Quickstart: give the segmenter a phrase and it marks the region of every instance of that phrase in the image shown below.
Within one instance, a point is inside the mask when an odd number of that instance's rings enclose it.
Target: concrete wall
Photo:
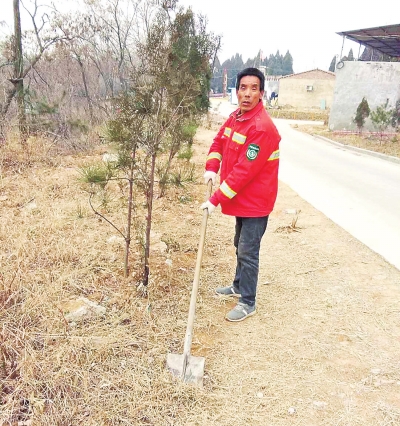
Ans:
[[[353,121],[357,108],[364,96],[367,100],[370,108],[372,110],[389,100],[389,107],[394,107],[398,99],[400,99],[400,63],[396,62],[377,62],[345,61],[342,68],[336,70],[336,80],[333,103],[330,113],[329,122],[329,128],[332,130],[356,130],[357,126]],[[364,130],[376,131],[370,119],[366,119]]]
[[[331,108],[335,83],[335,75],[319,70],[313,70],[311,71],[292,75],[288,77],[281,78],[279,82],[279,106],[289,105],[297,108],[312,109],[320,109]],[[313,87],[311,91],[307,91],[307,86]]]

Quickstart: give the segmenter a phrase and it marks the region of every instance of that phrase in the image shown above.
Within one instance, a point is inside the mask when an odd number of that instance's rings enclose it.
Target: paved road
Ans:
[[[292,120],[274,120],[282,137],[280,171],[279,178],[320,211],[370,248],[381,255],[400,270],[400,164],[391,162],[365,154],[348,150],[294,130],[290,125],[296,122]],[[221,114],[227,116],[235,107],[226,102],[217,102]]]

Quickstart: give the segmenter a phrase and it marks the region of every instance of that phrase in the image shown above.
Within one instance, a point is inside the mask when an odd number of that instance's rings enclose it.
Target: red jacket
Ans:
[[[212,196],[209,201],[217,207],[220,203],[223,214],[241,217],[260,217],[269,215],[273,208],[277,196],[279,157],[279,144],[281,137],[266,110],[260,101],[256,107],[237,118],[238,110],[231,114],[214,139],[209,151],[206,163],[206,170],[218,173],[221,165],[220,179],[221,185]]]

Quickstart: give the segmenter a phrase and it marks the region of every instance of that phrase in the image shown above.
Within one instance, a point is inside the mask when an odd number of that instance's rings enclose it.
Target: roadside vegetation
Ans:
[[[197,170],[192,161],[194,135],[207,109],[211,75],[210,66],[217,49],[216,38],[209,32],[204,18],[178,6],[177,2],[98,0],[84,2],[80,11],[68,16],[53,10],[43,10],[36,1],[26,4],[35,27],[30,31],[17,30],[1,41],[1,83],[4,95],[0,99],[0,209],[1,213],[0,332],[0,425],[58,425],[185,424],[186,413],[192,412],[199,390],[182,387],[165,370],[165,358],[168,351],[178,352],[184,323],[177,323],[176,318],[185,318],[188,280],[196,247],[168,229],[165,213],[173,203],[177,211],[171,222],[180,221],[183,235],[191,226],[178,214],[181,204],[197,210],[194,200],[201,199],[195,184]],[[173,252],[180,253],[181,273],[171,274]],[[20,3],[16,0],[14,12],[18,24]]]
[[[329,114],[327,111],[313,110],[301,110],[293,108],[280,108],[282,107],[274,108],[276,107],[270,108],[267,107],[267,110],[270,116],[274,118],[289,119],[297,120],[316,121],[321,121],[327,123],[329,118]]]
[[[269,109],[268,111],[271,117],[301,120],[316,121],[321,121],[315,124],[297,124],[293,125],[296,129],[309,134],[314,135],[322,136],[341,143],[345,145],[349,145],[368,150],[373,151],[400,158],[400,99],[394,108],[390,108],[387,104],[377,106],[374,110],[370,110],[367,99],[363,98],[356,110],[354,121],[357,126],[357,131],[331,131],[328,126],[329,115],[328,112],[312,111],[300,111],[292,109]],[[365,121],[369,117],[373,126],[375,131],[364,131]]]
[[[88,162],[97,162],[109,146],[103,145],[88,152],[68,154],[54,152],[54,147],[47,141],[37,137],[28,139],[24,150],[18,141],[7,143],[0,153],[1,184],[0,188],[1,242],[0,303],[0,424],[25,426],[104,425],[186,424],[187,417],[199,415],[207,406],[209,397],[205,390],[184,386],[165,369],[167,352],[181,352],[197,246],[193,230],[201,219],[198,209],[204,195],[193,181],[170,188],[165,197],[154,199],[149,281],[146,296],[141,292],[143,247],[138,239],[132,239],[130,254],[130,275],[124,278],[124,258],[125,242],[120,233],[96,217],[90,209],[86,187],[79,181],[79,170]],[[126,216],[125,189],[115,180],[98,209],[116,223],[124,223]],[[196,332],[208,334],[208,321],[196,323]],[[145,197],[138,201],[145,211]],[[195,168],[195,177],[200,176],[200,169]]]
[[[349,145],[368,150],[381,153],[383,154],[400,158],[400,134],[398,133],[387,135],[382,135],[378,133],[363,133],[359,134],[355,132],[354,133],[346,132],[334,132],[330,131],[327,125],[320,125],[300,124],[295,126],[297,130],[313,135],[322,136],[345,145]]]

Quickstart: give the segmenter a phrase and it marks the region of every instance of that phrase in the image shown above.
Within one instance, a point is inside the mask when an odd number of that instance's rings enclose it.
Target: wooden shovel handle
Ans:
[[[196,264],[192,289],[189,311],[187,327],[185,338],[183,356],[184,354],[184,362],[183,371],[185,372],[188,359],[190,355],[190,352],[193,334],[193,329],[195,316],[196,302],[199,283],[200,272],[205,240],[207,221],[209,215],[207,209],[203,209],[203,217],[201,227]],[[210,179],[207,185],[206,201],[210,198],[212,190],[212,180]]]

